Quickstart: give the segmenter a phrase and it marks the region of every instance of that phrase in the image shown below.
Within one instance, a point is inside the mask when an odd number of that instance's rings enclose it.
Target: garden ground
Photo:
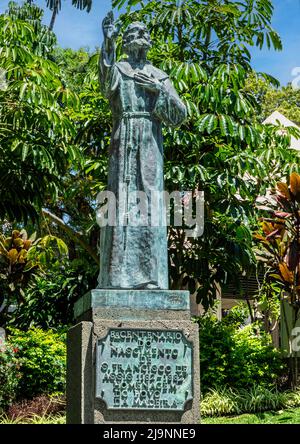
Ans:
[[[252,414],[243,414],[238,416],[222,417],[218,417],[202,418],[202,424],[300,424],[300,408],[294,408],[296,409],[283,410],[276,412],[267,412]]]
[[[237,416],[218,417],[202,418],[202,424],[266,424],[300,424],[300,408],[296,408],[283,411],[283,410],[276,412],[266,412],[254,414],[245,414]],[[65,424],[65,416],[61,415],[50,417],[45,416],[43,417],[34,416],[31,421],[22,419],[14,421],[8,419],[4,417],[0,418],[0,424],[11,424],[15,423],[20,424],[28,423],[41,424]]]

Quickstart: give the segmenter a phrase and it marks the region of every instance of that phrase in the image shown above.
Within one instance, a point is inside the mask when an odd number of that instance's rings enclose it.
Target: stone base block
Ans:
[[[94,346],[93,341],[93,322],[82,322],[69,329],[67,337],[67,382],[66,386],[67,404],[67,423],[72,424],[85,424],[94,423],[94,414],[93,410],[94,398],[93,386],[94,382],[93,351]]]
[[[93,322],[85,321],[80,322],[70,330],[68,336],[67,397],[67,423],[78,424],[127,424],[197,424],[200,419],[200,380],[199,357],[199,340],[198,325],[186,319],[182,320],[177,315],[170,319],[137,320],[131,319],[106,319],[95,316]]]

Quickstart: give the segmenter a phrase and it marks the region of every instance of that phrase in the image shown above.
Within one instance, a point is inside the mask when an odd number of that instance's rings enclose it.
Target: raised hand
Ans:
[[[114,40],[116,39],[119,32],[119,28],[115,25],[113,11],[110,11],[104,19],[102,23],[102,28],[105,41],[106,40]]]

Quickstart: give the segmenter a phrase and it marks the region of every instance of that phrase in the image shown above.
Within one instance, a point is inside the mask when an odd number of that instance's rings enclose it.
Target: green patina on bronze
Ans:
[[[109,100],[113,116],[113,129],[110,148],[109,165],[108,190],[115,194],[117,201],[117,214],[120,206],[119,197],[124,187],[128,193],[143,191],[150,202],[152,191],[162,192],[164,188],[163,171],[163,150],[162,125],[179,126],[186,117],[186,108],[174,89],[167,74],[156,68],[147,60],[147,53],[151,45],[150,36],[144,24],[139,22],[131,23],[123,36],[123,47],[128,59],[116,62],[115,41],[117,32],[112,13],[109,13],[103,23],[104,40],[100,60],[100,80],[103,93]],[[155,208],[157,226],[108,226],[101,229],[99,288],[158,289],[168,289],[167,233],[165,223],[165,205],[161,198]],[[127,207],[125,213],[129,213],[131,208]]]
[[[133,290],[115,289],[111,290],[105,289],[94,289],[87,293],[74,304],[74,314],[76,319],[90,309],[94,309],[107,307],[144,309],[149,310],[171,310],[190,311],[190,299],[188,291],[174,290]]]
[[[193,399],[193,346],[185,337],[181,330],[154,330],[132,329],[110,329],[106,337],[97,341],[96,397],[105,401],[107,409],[120,409],[184,411],[188,402]]]

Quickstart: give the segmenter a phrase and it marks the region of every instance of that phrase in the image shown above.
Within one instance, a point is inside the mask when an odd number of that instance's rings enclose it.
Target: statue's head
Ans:
[[[145,24],[141,22],[134,22],[129,25],[124,33],[123,38],[123,49],[126,54],[130,54],[130,52],[142,49],[147,52],[151,47],[151,40],[150,35]]]

